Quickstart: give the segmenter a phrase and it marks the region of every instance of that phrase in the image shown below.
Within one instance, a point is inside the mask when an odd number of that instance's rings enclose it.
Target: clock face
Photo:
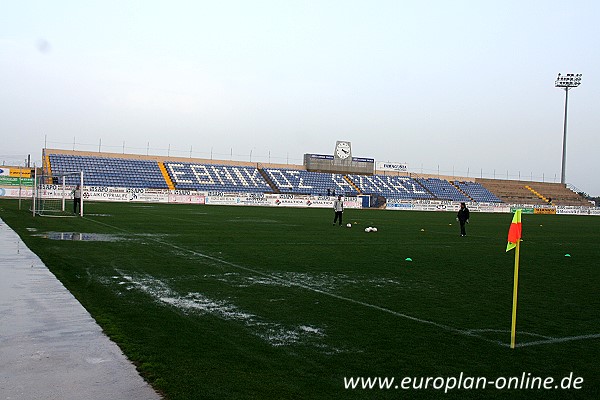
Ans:
[[[341,159],[345,159],[349,157],[351,153],[350,146],[348,143],[344,142],[340,142],[336,147],[336,155]]]

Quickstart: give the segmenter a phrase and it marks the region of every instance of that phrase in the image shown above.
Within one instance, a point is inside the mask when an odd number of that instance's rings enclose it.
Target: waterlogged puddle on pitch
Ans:
[[[33,236],[45,238],[50,240],[75,241],[91,241],[108,242],[112,242],[128,240],[120,236],[109,234],[91,233],[69,232],[46,232],[48,233],[37,234]]]
[[[33,236],[45,238],[50,240],[79,241],[113,242],[122,241],[128,241],[135,240],[143,242],[146,239],[163,239],[170,235],[160,234],[138,234],[127,237],[120,235],[111,234],[93,233],[67,232],[46,232],[48,233],[34,234]]]

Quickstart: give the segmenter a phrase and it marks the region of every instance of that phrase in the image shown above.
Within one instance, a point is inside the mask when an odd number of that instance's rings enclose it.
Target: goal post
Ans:
[[[46,172],[38,173],[37,168],[35,171],[33,196],[32,201],[32,212],[34,216],[46,216],[65,217],[70,216],[84,216],[84,201],[83,197],[84,177],[83,171],[51,174]],[[72,213],[67,206],[67,200],[72,200],[73,204]]]

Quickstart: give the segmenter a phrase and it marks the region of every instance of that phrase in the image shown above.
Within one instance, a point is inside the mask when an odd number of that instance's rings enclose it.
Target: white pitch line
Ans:
[[[469,332],[479,332],[484,333],[482,332],[502,333],[508,333],[512,332],[510,330],[494,329],[470,329]],[[518,334],[521,335],[532,336],[550,340],[556,338],[529,332],[519,331]]]
[[[276,277],[264,272],[230,262],[192,250],[178,246],[172,243],[162,241],[158,239],[149,237],[149,239],[158,243],[210,260],[214,262],[226,265],[258,275],[268,278],[272,280],[299,287],[334,298],[378,310],[386,313],[413,321],[437,327],[447,331],[462,335],[476,338],[505,347],[510,347],[509,343],[505,343],[498,340],[489,339],[473,333],[477,331],[486,331],[484,330],[465,330],[398,312],[382,307],[331,293],[319,289],[295,282],[288,281],[282,278]],[[542,340],[519,344],[515,345],[519,347],[557,343],[570,341],[600,338],[600,334],[593,334],[560,338],[549,338],[546,340]],[[132,233],[112,225],[91,219],[88,220],[92,221],[132,235]],[[537,336],[546,337],[541,335],[531,334]]]
[[[581,340],[596,339],[600,338],[600,333],[594,334],[574,336],[558,338],[553,338],[549,339],[530,342],[518,344],[515,346],[520,347],[524,347],[537,345],[552,344]]]

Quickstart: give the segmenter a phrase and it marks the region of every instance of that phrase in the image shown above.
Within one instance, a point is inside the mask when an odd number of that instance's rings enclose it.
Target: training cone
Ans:
[[[406,258],[405,261],[412,261],[412,258]]]
[[[423,232],[426,230],[422,229],[419,231]]]
[[[566,256],[564,257],[570,257],[572,256],[568,253],[564,255]]]

